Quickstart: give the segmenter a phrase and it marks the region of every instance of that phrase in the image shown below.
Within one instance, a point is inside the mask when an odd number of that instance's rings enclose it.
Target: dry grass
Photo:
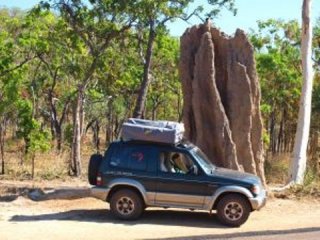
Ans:
[[[33,180],[39,183],[45,181],[56,182],[54,181],[65,182],[73,182],[76,180],[69,176],[69,171],[70,151],[67,149],[59,153],[53,150],[47,153],[37,154],[35,161],[35,176]],[[24,180],[31,180],[31,173],[32,167],[31,160],[27,158],[24,158],[22,142],[16,141],[7,141],[5,157],[6,161],[6,174],[2,176],[0,174],[0,180],[15,180],[19,181]],[[290,154],[279,154],[267,160],[265,166],[266,177],[268,185],[285,185],[287,181],[290,158]],[[315,168],[308,167],[304,185],[292,188],[284,193],[278,194],[274,194],[278,197],[287,198],[296,197],[300,198],[305,196],[320,197],[320,178],[319,174],[313,170]],[[95,150],[89,139],[91,138],[84,138],[82,146],[82,177],[76,181],[87,182],[87,174],[88,162],[91,154],[95,153]]]
[[[51,180],[58,179],[62,181],[66,181],[70,179],[69,172],[68,173],[70,158],[70,149],[66,149],[60,152],[53,150],[46,153],[37,153],[35,160],[35,173],[34,180],[38,181],[43,180]],[[24,155],[23,148],[23,142],[15,140],[14,142],[10,140],[6,142],[5,163],[5,175],[1,176],[0,174],[0,179],[5,180],[31,180],[32,163],[31,159]],[[90,142],[89,142],[84,139],[81,155],[82,161],[82,174],[81,179],[86,180],[87,178],[87,174],[88,162],[91,154],[95,153],[95,150]]]
[[[320,173],[317,172],[310,162],[308,162],[307,170],[306,171],[305,180],[303,185],[295,186],[278,193],[275,193],[274,196],[280,198],[299,198],[312,197],[320,198]],[[290,158],[290,154],[279,154],[266,161],[265,168],[266,177],[268,185],[277,185],[284,186],[288,181],[288,177]]]
[[[266,160],[265,163],[265,172],[268,185],[269,184],[284,184],[287,182],[288,178],[289,165],[290,159],[290,155],[288,154],[279,154],[271,158]]]

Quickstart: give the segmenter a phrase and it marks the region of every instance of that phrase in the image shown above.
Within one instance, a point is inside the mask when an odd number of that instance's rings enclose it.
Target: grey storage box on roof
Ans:
[[[125,141],[133,140],[154,142],[172,144],[176,144],[180,142],[183,138],[184,132],[184,125],[181,123],[169,121],[155,121],[130,118],[122,125],[121,138]]]

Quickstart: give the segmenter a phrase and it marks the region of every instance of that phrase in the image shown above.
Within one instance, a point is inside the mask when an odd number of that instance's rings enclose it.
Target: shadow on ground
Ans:
[[[11,202],[17,199],[18,197],[18,195],[6,195],[4,196],[0,196],[0,202]]]
[[[184,211],[149,209],[151,210],[146,211],[140,219],[136,221],[121,221],[114,218],[108,209],[97,209],[89,210],[81,209],[79,210],[72,210],[63,212],[34,215],[15,215],[9,221],[14,222],[50,221],[74,221],[85,222],[108,223],[126,225],[134,225],[147,224],[168,226],[204,228],[219,229],[228,228],[218,223],[214,213],[212,216],[205,212],[190,212]],[[187,236],[171,238],[157,238],[163,240],[187,240],[220,239],[270,239],[279,239],[287,239],[287,235],[300,234],[303,238],[303,234],[311,233],[320,234],[320,227],[314,227],[312,228],[304,228],[284,230],[269,230],[259,231],[241,232],[221,234],[204,235],[194,236]]]
[[[58,220],[88,222],[109,223],[126,225],[147,224],[165,225],[172,226],[198,227],[207,228],[227,228],[218,222],[214,214],[210,215],[209,213],[205,212],[195,212],[168,210],[155,210],[151,209],[144,212],[143,216],[139,220],[131,221],[123,221],[115,219],[109,210],[105,209],[84,210],[72,210],[64,212],[54,213],[35,215],[17,215],[13,216],[10,220],[12,222],[44,221]]]
[[[20,196],[26,196],[28,193],[29,192],[29,188],[25,187],[15,187],[1,186],[0,184],[0,202],[11,202],[15,200]]]
[[[0,186],[0,202],[10,202],[16,200],[19,196],[23,196],[28,198],[34,201],[57,200],[70,200],[75,199],[86,198],[90,196],[90,189],[87,187],[60,187],[59,189],[51,188],[36,188],[32,187]]]
[[[223,234],[202,235],[200,236],[188,236],[169,238],[157,238],[160,240],[196,240],[223,239],[269,239],[268,236],[271,239],[308,239],[309,238],[304,238],[304,234],[311,233],[320,234],[320,227],[314,227],[310,228],[301,228],[297,229],[279,230],[270,230],[258,231],[242,232]],[[299,238],[297,236],[297,234],[300,234]],[[149,239],[144,239],[147,240]]]

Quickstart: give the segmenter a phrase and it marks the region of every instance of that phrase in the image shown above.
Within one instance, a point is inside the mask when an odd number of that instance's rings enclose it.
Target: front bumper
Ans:
[[[91,196],[95,198],[100,199],[104,201],[108,200],[107,199],[108,194],[110,190],[111,189],[106,188],[96,187],[92,187],[90,190]]]
[[[267,195],[265,190],[262,190],[260,194],[258,196],[250,198],[249,199],[250,202],[252,207],[252,210],[258,210],[262,208],[264,206],[265,206],[267,198]]]

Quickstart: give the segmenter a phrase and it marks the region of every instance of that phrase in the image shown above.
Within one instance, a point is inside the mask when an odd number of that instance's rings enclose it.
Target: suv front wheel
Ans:
[[[116,192],[111,196],[110,203],[110,208],[112,213],[118,218],[124,220],[133,220],[139,218],[143,212],[144,206],[143,202],[141,198],[136,192],[129,189],[124,189]]]
[[[219,221],[226,225],[230,226],[237,227],[245,223],[249,216],[251,211],[251,208],[248,201],[242,196],[238,194],[229,194],[220,199],[217,205],[217,216],[219,220]]]

